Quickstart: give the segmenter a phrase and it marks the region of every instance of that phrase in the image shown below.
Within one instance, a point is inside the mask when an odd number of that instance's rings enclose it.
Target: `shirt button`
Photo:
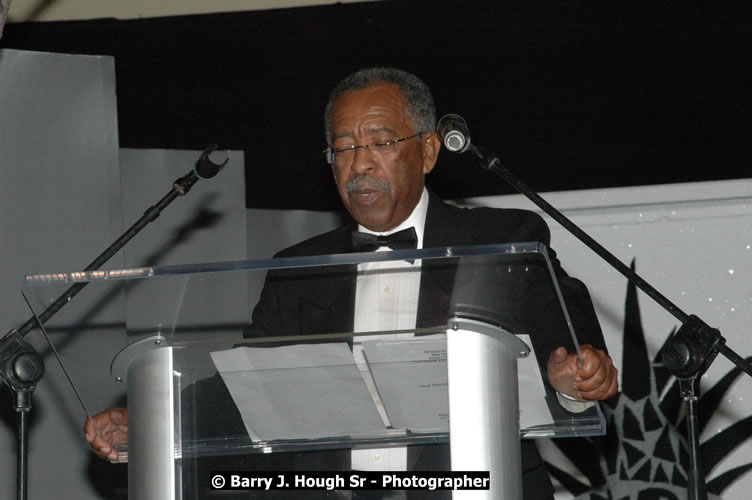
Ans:
[[[389,294],[391,291],[391,287],[388,286],[384,288],[384,292],[387,294]]]

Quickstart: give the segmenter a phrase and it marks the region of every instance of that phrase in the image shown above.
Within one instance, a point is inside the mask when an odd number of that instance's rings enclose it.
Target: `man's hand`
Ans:
[[[566,347],[560,347],[550,355],[547,364],[547,373],[549,381],[553,388],[560,393],[565,394],[580,400],[602,400],[610,398],[618,391],[618,371],[614,366],[611,358],[603,351],[586,344],[580,347],[584,363],[581,364],[577,354],[568,354]]]
[[[128,443],[128,412],[126,408],[116,408],[112,407],[105,410],[93,416],[93,419],[87,419],[84,428],[86,439],[92,449],[100,458],[113,461],[117,459],[118,453],[113,446]]]

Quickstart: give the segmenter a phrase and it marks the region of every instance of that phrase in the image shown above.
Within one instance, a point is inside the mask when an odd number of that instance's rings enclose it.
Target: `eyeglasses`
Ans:
[[[367,150],[380,157],[387,157],[395,155],[398,151],[398,143],[423,135],[426,132],[421,132],[411,136],[379,143],[375,143],[364,145],[354,145],[337,148],[331,146],[323,151],[327,162],[331,165],[343,165],[351,163],[354,159],[357,150],[363,149]]]

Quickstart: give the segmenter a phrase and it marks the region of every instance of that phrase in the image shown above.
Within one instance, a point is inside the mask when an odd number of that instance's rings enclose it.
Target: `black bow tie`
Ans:
[[[361,232],[354,230],[351,237],[354,250],[372,251],[385,246],[393,250],[413,249],[417,248],[417,234],[413,226],[392,234],[384,236]]]

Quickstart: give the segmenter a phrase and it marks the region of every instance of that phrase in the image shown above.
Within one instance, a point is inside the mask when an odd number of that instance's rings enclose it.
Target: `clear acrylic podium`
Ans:
[[[601,435],[606,425],[598,404],[577,412],[566,410],[544,376],[547,357],[559,345],[578,352],[576,319],[565,306],[566,287],[560,285],[545,246],[538,243],[509,244],[345,254],[100,271],[29,275],[24,280],[24,290],[37,314],[73,283],[89,283],[77,298],[45,325],[63,358],[76,364],[70,376],[85,406],[93,414],[109,406],[127,405],[129,413],[128,473],[130,499],[205,498],[213,494],[207,473],[213,470],[349,469],[350,450],[408,446],[408,460],[423,447],[450,443],[452,471],[490,471],[490,491],[453,491],[454,497],[521,498],[520,438]],[[366,280],[373,280],[371,301],[406,289],[396,309],[414,328],[390,321],[366,331],[353,316],[357,289]],[[70,348],[71,335],[94,339]],[[104,319],[96,314],[102,307],[117,311]],[[102,369],[103,360],[111,360],[109,371]]]

